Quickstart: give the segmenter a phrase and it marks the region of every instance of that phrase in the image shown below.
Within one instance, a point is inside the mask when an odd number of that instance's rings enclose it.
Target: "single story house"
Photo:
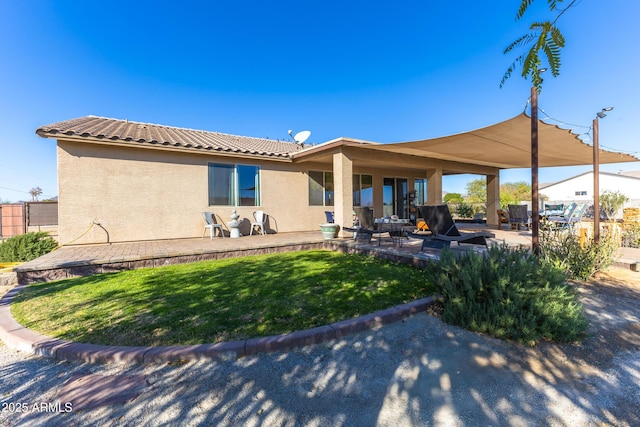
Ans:
[[[550,184],[541,185],[539,191],[545,198],[551,202],[572,202],[593,203],[594,189],[593,171],[590,171]],[[628,172],[610,173],[601,171],[599,174],[599,187],[601,195],[604,191],[619,192],[625,195],[629,200],[625,206],[628,207],[640,207],[640,172]]]
[[[479,130],[434,139],[386,144],[341,137],[318,145],[302,146],[293,142],[256,138],[92,116],[77,118],[40,127],[35,131],[40,137],[57,139],[59,203],[59,236],[61,243],[80,244],[198,237],[203,234],[202,211],[212,211],[226,223],[235,209],[243,222],[240,232],[248,234],[254,210],[264,210],[268,215],[267,228],[272,232],[293,232],[319,229],[318,224],[325,222],[325,210],[334,212],[335,222],[342,226],[351,226],[353,206],[370,206],[376,217],[394,214],[406,219],[414,215],[413,205],[442,203],[442,176],[452,174],[469,173],[487,176],[487,224],[498,225],[496,211],[499,206],[499,174],[501,169],[530,167],[531,121],[525,114]],[[592,149],[568,131],[539,121],[539,167],[590,164]],[[601,151],[600,163],[639,161],[633,156]]]

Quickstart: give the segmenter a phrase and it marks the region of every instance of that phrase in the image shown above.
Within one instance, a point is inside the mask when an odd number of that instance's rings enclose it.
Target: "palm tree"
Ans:
[[[39,187],[34,187],[36,188],[32,188],[29,192],[30,193],[32,197],[32,201],[38,201],[38,197],[42,194],[42,189]]]

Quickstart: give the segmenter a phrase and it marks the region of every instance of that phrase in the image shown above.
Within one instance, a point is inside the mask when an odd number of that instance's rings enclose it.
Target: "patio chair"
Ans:
[[[565,207],[564,211],[562,215],[552,215],[545,218],[549,221],[562,221],[566,220],[567,221],[572,217],[573,213],[577,207],[577,203],[571,203]]]
[[[334,212],[329,211],[325,211],[326,221],[328,223],[335,223]]]
[[[343,227],[343,230],[351,232],[356,234],[356,240],[363,240],[368,243],[374,235],[378,236],[385,233],[388,234],[390,232],[377,229],[371,209],[367,207],[354,207],[354,211],[359,220],[360,228]],[[378,246],[381,242],[381,238],[377,237]]]
[[[499,227],[500,226],[503,224],[509,224],[509,215],[507,211],[502,209],[498,209],[497,211]]]
[[[545,204],[544,207],[544,216],[562,215],[564,211],[564,204]]]
[[[477,232],[460,232],[456,226],[447,205],[436,205],[434,206],[421,206],[418,208],[422,217],[427,224],[432,234],[428,236],[412,233],[407,234],[410,237],[420,239],[423,241],[421,249],[430,248],[434,248],[441,249],[450,247],[451,242],[482,245],[487,246],[487,238],[492,238],[496,236],[492,233],[483,231]]]
[[[251,222],[251,227],[250,234],[251,236],[256,226],[260,229],[262,235],[265,235],[265,223],[266,217],[267,215],[262,210],[253,212],[254,220],[255,221]]]
[[[203,239],[206,232],[208,228],[210,232],[210,239],[212,239],[214,235],[214,229],[218,229],[222,238],[224,237],[223,225],[217,222],[215,214],[211,212],[203,212],[203,220],[205,224],[202,237]]]
[[[509,221],[511,229],[517,229],[519,230],[522,225],[528,230],[530,229],[531,223],[526,205],[512,205],[508,205],[509,215]]]
[[[563,229],[567,228],[569,229],[573,229],[574,225],[581,222],[582,218],[585,213],[587,208],[587,204],[578,204],[572,211],[568,217],[563,217],[558,219],[551,222],[553,229]]]

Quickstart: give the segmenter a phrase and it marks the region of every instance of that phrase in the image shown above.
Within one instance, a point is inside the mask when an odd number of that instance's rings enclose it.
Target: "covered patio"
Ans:
[[[485,175],[487,184],[487,224],[494,229],[498,226],[497,210],[500,206],[500,169],[529,168],[531,164],[531,118],[523,113],[512,118],[494,125],[476,130],[438,138],[385,144],[346,138],[341,138],[303,150],[292,155],[294,163],[320,163],[333,170],[333,177],[335,222],[343,226],[351,226],[354,201],[354,175],[363,170],[375,168],[384,172],[374,175],[372,208],[377,216],[385,215],[389,210],[385,192],[386,188],[394,185],[398,194],[402,185],[407,186],[412,177],[426,176],[426,200],[420,201],[424,204],[441,204],[443,199],[442,176],[460,174]],[[567,130],[539,121],[539,167],[552,167],[588,165],[593,163],[593,147],[581,141],[578,136]],[[640,161],[637,157],[626,154],[599,150],[599,162],[603,164]],[[405,212],[399,212],[403,205],[397,203],[397,194],[393,212],[402,218]],[[397,176],[400,167],[404,176]]]

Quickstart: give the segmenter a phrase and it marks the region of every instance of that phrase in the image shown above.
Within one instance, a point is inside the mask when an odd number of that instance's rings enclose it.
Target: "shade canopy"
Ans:
[[[531,164],[531,119],[523,113],[508,120],[483,128],[449,136],[415,141],[386,144],[357,144],[362,148],[431,158],[507,169],[512,168],[529,168]],[[583,142],[570,131],[539,121],[539,167],[547,167],[588,165],[593,163],[593,147]],[[599,163],[604,164],[609,163],[636,162],[640,160],[632,155],[599,150]]]

